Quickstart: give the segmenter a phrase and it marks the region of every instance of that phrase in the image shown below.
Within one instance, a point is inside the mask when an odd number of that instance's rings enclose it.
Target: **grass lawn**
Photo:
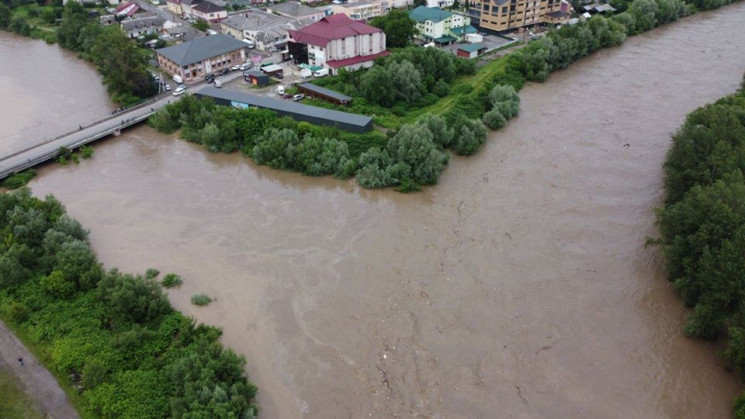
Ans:
[[[355,108],[354,104],[348,107],[337,105],[320,99],[304,98],[303,103],[310,105],[349,112],[365,114],[372,117],[376,125],[389,129],[396,129],[403,125],[411,123],[427,114],[443,115],[454,107],[460,98],[464,96],[476,96],[479,87],[488,83],[501,73],[505,72],[508,60],[508,55],[496,59],[479,68],[474,75],[457,77],[450,86],[451,93],[432,104],[424,107],[408,109],[403,115],[396,115],[388,109],[370,105],[366,112]],[[464,89],[462,88],[470,85],[473,89]],[[294,93],[294,90],[288,89],[288,93]],[[376,107],[380,112],[375,113]],[[467,90],[467,93],[461,93]]]
[[[43,419],[44,416],[34,403],[29,395],[23,391],[23,386],[15,376],[6,367],[0,367],[0,417],[7,419]]]
[[[469,85],[477,88],[482,85],[486,84],[489,80],[493,80],[498,73],[504,72],[507,64],[507,55],[491,62],[477,70],[476,74],[469,76],[461,76],[456,79],[451,86],[451,91],[457,91],[458,86],[465,85]],[[404,116],[399,119],[403,123],[410,123],[424,115],[430,113],[438,115],[442,115],[454,106],[459,97],[459,94],[451,94],[442,98],[435,103],[429,106],[417,109],[412,109]]]

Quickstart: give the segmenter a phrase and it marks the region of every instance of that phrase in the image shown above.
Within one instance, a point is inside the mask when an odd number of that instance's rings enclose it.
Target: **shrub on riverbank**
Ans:
[[[37,172],[33,169],[29,169],[12,175],[3,180],[1,186],[8,189],[17,189],[25,185],[29,182],[36,176]]]
[[[658,224],[662,238],[654,242],[662,247],[669,279],[681,295],[686,306],[694,309],[688,316],[684,330],[687,335],[711,339],[725,337],[727,341],[726,357],[737,372],[745,380],[745,271],[745,259],[742,254],[745,244],[745,117],[745,90],[698,109],[687,116],[686,121],[673,137],[673,144],[664,163],[666,197],[664,207],[658,211]],[[736,406],[735,417],[745,417],[745,399],[741,399]]]
[[[26,188],[17,192],[0,195],[0,276],[0,312],[41,355],[41,359],[57,376],[63,386],[79,388],[80,396],[72,394],[84,409],[83,415],[97,417],[253,417],[257,411],[254,402],[256,389],[247,379],[243,370],[244,360],[219,344],[220,330],[204,325],[195,326],[194,321],[173,310],[156,281],[137,275],[123,274],[115,270],[105,272],[87,245],[87,231],[66,215],[63,206],[50,195],[43,200],[32,197]]]

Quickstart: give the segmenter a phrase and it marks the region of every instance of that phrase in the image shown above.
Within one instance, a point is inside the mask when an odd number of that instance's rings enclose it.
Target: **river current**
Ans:
[[[693,109],[736,90],[745,70],[745,2],[713,12],[700,14],[628,40],[622,47],[603,51],[522,90],[520,116],[496,133],[475,157],[452,159],[438,185],[414,194],[363,190],[350,181],[306,177],[259,167],[237,155],[209,154],[199,147],[141,126],[95,145],[95,156],[77,166],[47,166],[30,185],[36,195],[54,193],[91,232],[91,245],[106,266],[139,273],[150,267],[183,275],[185,284],[168,294],[176,307],[187,314],[224,329],[223,342],[247,358],[247,369],[259,389],[263,418],[309,417],[556,418],[726,418],[741,387],[718,357],[719,346],[686,338],[680,333],[686,311],[662,272],[659,251],[643,248],[646,237],[656,235],[653,210],[662,195],[661,164],[670,145],[670,135]],[[0,37],[0,55],[42,61],[52,55],[63,71],[83,67],[85,91],[57,76],[56,88],[85,114],[85,99],[105,114],[110,106],[94,72],[57,48],[2,33]],[[37,79],[34,66],[21,78],[7,81],[5,60],[0,60],[0,84],[20,106],[3,105],[0,150],[14,145],[13,132],[47,129],[45,122],[31,129],[31,110],[40,112],[61,107],[44,92],[28,87]],[[189,304],[190,295],[202,292],[217,300],[203,309]],[[63,121],[74,126],[79,118],[69,117]]]

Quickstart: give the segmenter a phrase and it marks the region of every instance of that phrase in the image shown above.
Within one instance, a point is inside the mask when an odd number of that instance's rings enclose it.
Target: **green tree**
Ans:
[[[85,11],[80,3],[72,1],[65,5],[60,26],[57,30],[57,42],[64,48],[76,51],[81,51],[79,40],[80,33],[87,24],[87,17]]]
[[[385,66],[376,65],[366,72],[361,78],[360,90],[365,99],[373,103],[388,107],[392,106],[395,100],[397,93],[390,87],[389,83],[391,79],[391,74]]]
[[[432,141],[442,149],[449,147],[452,142],[454,134],[453,129],[449,127],[445,119],[441,116],[427,113],[417,121],[417,124],[425,126],[432,135]]]
[[[201,19],[197,19],[192,25],[194,28],[200,31],[205,32],[210,29],[210,24],[206,21]]]
[[[456,120],[453,127],[455,134],[453,148],[457,155],[470,155],[474,154],[478,151],[485,141],[487,136],[487,130],[481,120],[475,119],[469,119],[462,115]]]
[[[10,8],[6,5],[4,4],[0,4],[0,29],[6,29],[10,25],[12,13]]]
[[[448,161],[448,155],[435,145],[432,134],[425,125],[404,125],[389,142],[387,149],[393,163],[388,169],[392,177],[399,183],[408,181],[416,185],[428,185],[436,183],[439,175]]]
[[[386,36],[386,44],[388,48],[398,48],[408,46],[411,40],[417,32],[415,21],[411,19],[406,10],[393,9],[386,15],[373,18],[370,23],[373,26],[383,29]]]
[[[118,103],[130,103],[138,98],[143,98],[153,95],[157,89],[154,84],[151,74],[147,71],[145,63],[137,52],[135,44],[129,41],[118,27],[112,26],[103,29],[97,38],[90,52],[94,62],[103,76],[109,92]]]
[[[390,82],[385,88],[390,89],[394,91],[397,99],[407,102],[414,102],[422,96],[422,86],[421,75],[412,63],[407,61],[398,62],[394,61],[388,64],[388,70],[390,74]]]
[[[498,109],[492,109],[483,115],[482,120],[485,126],[492,130],[495,130],[501,128],[506,124],[506,120],[502,112]]]
[[[113,270],[105,274],[103,278],[98,284],[97,297],[110,307],[110,315],[109,322],[115,326],[119,326],[129,323],[144,323],[157,318],[172,311],[170,304],[156,281],[152,280],[146,280],[141,277],[136,277]]]

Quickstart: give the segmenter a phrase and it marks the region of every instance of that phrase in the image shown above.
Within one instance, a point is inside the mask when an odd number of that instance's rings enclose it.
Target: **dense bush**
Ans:
[[[63,206],[51,196],[42,200],[34,198],[26,188],[0,195],[0,276],[0,314],[23,332],[44,357],[48,367],[63,377],[73,377],[67,384],[76,386],[81,392],[79,402],[90,417],[221,417],[252,418],[257,413],[254,403],[256,388],[248,382],[243,370],[244,360],[219,344],[219,330],[202,325],[195,326],[194,321],[173,310],[157,284],[152,279],[120,273],[114,269],[105,274],[85,242],[88,232],[76,221],[66,216]]]
[[[177,274],[169,273],[164,276],[162,282],[161,280],[161,284],[163,287],[170,288],[180,286],[183,282],[182,278],[178,275]]]
[[[200,294],[196,294],[191,297],[191,300],[192,304],[199,306],[205,306],[211,303],[212,299],[207,295],[202,293]]]
[[[26,185],[29,182],[36,176],[37,172],[33,169],[29,169],[22,172],[16,173],[3,180],[0,186],[4,187],[8,189],[16,189]]]
[[[428,105],[430,95],[435,100],[448,94],[449,86],[457,75],[470,75],[476,73],[474,61],[458,58],[446,51],[435,48],[409,47],[396,51],[367,71],[345,72],[337,76],[317,83],[344,93],[359,93],[368,103],[386,108],[398,108],[402,114],[409,109]],[[360,86],[358,90],[353,86]]]
[[[435,184],[439,175],[448,161],[448,155],[438,147],[434,140],[433,134],[425,123],[403,126],[389,141],[385,150],[374,148],[363,154],[360,158],[360,168],[357,175],[357,180],[364,187],[371,188],[404,185],[408,191],[415,189],[419,186]]]
[[[745,379],[745,259],[741,256],[745,243],[745,178],[743,171],[745,164],[745,90],[690,113],[684,124],[673,137],[673,144],[664,163],[666,196],[665,206],[658,211],[658,224],[662,238],[654,242],[663,248],[668,276],[680,293],[686,306],[693,308],[687,319],[684,330],[687,335],[711,339],[727,337],[725,356],[741,377]],[[741,396],[735,407],[735,417],[745,416],[745,400]]]

